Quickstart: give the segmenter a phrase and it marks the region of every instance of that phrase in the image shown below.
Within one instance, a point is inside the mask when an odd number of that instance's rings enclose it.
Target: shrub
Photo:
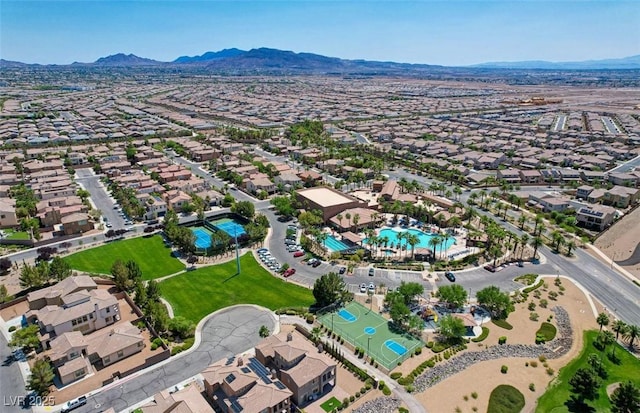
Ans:
[[[309,314],[308,316],[307,314],[306,321],[308,324],[312,324],[314,321],[314,316],[311,314]]]
[[[382,389],[383,394],[386,396],[392,395],[391,394],[391,390],[387,387],[386,387]]]
[[[501,368],[501,372],[502,374],[506,374],[508,371],[508,366],[504,365],[502,365]]]
[[[558,293],[554,292],[556,291],[551,291],[548,293],[549,299],[556,301],[554,300],[557,300]]]
[[[535,392],[535,385],[534,383],[530,383],[529,386],[529,390],[533,392],[534,390]]]
[[[382,380],[381,379],[378,383],[378,387],[379,389],[383,389],[387,386],[385,386],[385,382]]]
[[[533,302],[530,302],[528,305],[528,310],[531,311],[535,310],[536,306],[537,305]]]
[[[398,413],[409,413],[409,410],[403,407],[399,407],[398,409]]]
[[[473,399],[477,399],[478,397],[478,393],[474,391],[474,392],[471,393],[471,395]]]
[[[405,385],[405,390],[409,393],[413,393],[415,391],[415,387],[411,384],[410,384],[406,386]]]
[[[531,361],[530,364],[530,366],[536,368],[538,365],[537,361]]]
[[[539,315],[535,312],[531,312],[529,318],[532,321],[537,321],[539,317]]]
[[[547,308],[548,304],[548,301],[546,299],[542,299],[539,304],[541,308]]]
[[[349,398],[345,397],[342,402],[342,406],[345,407],[349,405]]]
[[[505,336],[501,336],[500,338],[499,336],[498,344],[502,345],[506,343],[507,339],[507,337]]]
[[[355,399],[360,397],[360,393],[358,392],[356,392],[355,396],[353,395],[352,394],[349,398],[350,402],[354,402]]]
[[[555,373],[554,369],[550,368],[548,368],[547,367],[546,372],[549,376],[553,376],[554,372]]]
[[[544,355],[540,355],[538,358],[539,361],[543,363],[546,362],[547,359],[546,358]]]
[[[505,320],[496,319],[492,319],[492,323],[498,326],[507,330],[512,330],[513,328],[514,327]]]
[[[367,389],[365,387],[361,387],[360,392],[362,394],[366,393]]]
[[[402,377],[402,373],[400,372],[392,372],[390,375],[391,378],[395,380],[396,380],[401,377]]]
[[[482,333],[477,337],[472,339],[473,342],[481,342],[485,340],[489,334],[490,330],[486,327],[482,327]]]
[[[373,386],[372,385],[370,382],[367,382],[365,385],[365,390],[366,390],[365,392],[372,389]]]
[[[431,349],[432,347],[433,349],[434,343],[433,341],[429,341],[426,345],[426,347]]]
[[[541,280],[536,283],[536,284],[523,289],[522,292],[527,294],[543,286],[544,282],[545,281]]]
[[[472,406],[472,411],[475,412],[479,411],[478,410],[478,408],[474,406],[473,408]]]
[[[9,326],[8,332],[12,332],[16,330],[17,329],[16,326],[11,326],[10,328]]]
[[[422,351],[422,348],[421,347],[417,347],[414,352],[416,356],[417,355],[420,355]]]
[[[529,362],[525,362],[525,367],[529,367]]]
[[[469,397],[466,395],[464,395],[463,398],[466,402],[467,401],[469,400]]]

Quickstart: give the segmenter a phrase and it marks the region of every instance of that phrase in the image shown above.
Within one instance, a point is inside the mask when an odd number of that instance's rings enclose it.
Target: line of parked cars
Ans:
[[[362,283],[360,286],[360,293],[365,293],[370,292],[371,294],[375,293],[375,288],[376,288],[374,283],[369,283],[368,287],[366,283]]]
[[[257,250],[258,255],[261,261],[270,269],[275,272],[279,272],[282,266],[275,257],[272,256],[268,249],[262,248]]]

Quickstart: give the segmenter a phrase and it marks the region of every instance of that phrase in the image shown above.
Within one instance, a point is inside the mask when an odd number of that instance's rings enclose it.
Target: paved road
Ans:
[[[24,381],[17,363],[11,360],[11,350],[8,345],[8,343],[3,334],[0,334],[0,393],[2,396],[2,401],[0,401],[0,411],[4,413],[22,412],[26,411],[19,404],[18,398],[26,396],[27,392],[25,388]]]
[[[623,173],[627,173],[637,169],[640,168],[640,156],[637,156],[631,160],[620,165],[608,171],[609,173],[614,172]]]
[[[76,181],[81,184],[90,193],[92,202],[94,203],[96,209],[100,210],[105,220],[113,225],[113,229],[120,229],[125,227],[124,220],[113,207],[116,201],[111,197],[104,186],[100,181],[100,176],[95,175],[92,168],[85,168],[76,170]]]
[[[558,117],[556,123],[554,127],[554,131],[562,131],[564,128],[567,116],[565,115],[561,115],[559,116]]]
[[[258,309],[252,306],[240,306],[232,308],[225,309],[209,318],[205,323],[202,330],[202,342],[196,350],[176,359],[172,359],[167,363],[154,368],[131,379],[123,378],[120,385],[116,381],[112,387],[88,398],[88,404],[74,411],[79,413],[90,412],[100,412],[112,406],[117,411],[121,411],[152,396],[156,393],[172,386],[198,374],[207,366],[219,360],[243,352],[256,346],[261,340],[258,333],[260,327],[264,325],[274,332],[275,320],[270,311]]]

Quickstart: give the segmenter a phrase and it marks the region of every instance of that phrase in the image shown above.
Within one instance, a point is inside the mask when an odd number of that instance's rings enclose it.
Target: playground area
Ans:
[[[383,366],[390,371],[409,357],[414,352],[416,348],[425,345],[422,341],[406,333],[395,331],[392,327],[390,321],[373,311],[356,302],[351,302],[336,311],[324,314],[318,318],[319,322],[336,333],[354,346],[364,349],[365,353],[375,360],[378,364]]]

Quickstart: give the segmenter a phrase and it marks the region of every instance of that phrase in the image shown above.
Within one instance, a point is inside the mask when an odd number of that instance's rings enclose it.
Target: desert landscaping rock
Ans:
[[[564,308],[556,306],[550,310],[555,314],[557,330],[556,338],[548,343],[536,345],[517,344],[513,345],[508,344],[489,347],[481,351],[467,352],[444,363],[435,366],[416,378],[414,384],[416,391],[421,392],[445,379],[466,369],[472,365],[480,362],[502,358],[517,357],[534,359],[543,356],[549,359],[558,358],[567,353],[573,344],[573,333],[568,314]]]
[[[354,413],[388,413],[397,412],[398,408],[400,407],[401,403],[400,399],[392,397],[380,397],[373,400],[365,402],[362,406],[352,411]]]

